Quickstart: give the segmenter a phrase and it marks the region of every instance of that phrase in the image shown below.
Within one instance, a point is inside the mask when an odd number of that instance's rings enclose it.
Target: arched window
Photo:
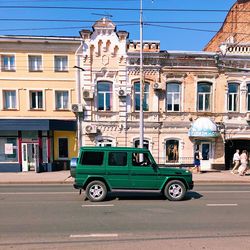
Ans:
[[[211,83],[203,82],[199,82],[198,85],[197,101],[197,105],[198,111],[211,111]]]
[[[135,111],[139,111],[140,109],[140,82],[136,82],[134,85],[134,109]],[[143,110],[145,111],[149,111],[149,83],[144,83],[144,89],[143,106]]]
[[[115,143],[113,139],[105,138],[101,138],[103,139],[99,139],[96,143],[96,146],[105,147],[110,147],[115,146]]]
[[[229,83],[228,86],[228,98],[227,103],[228,107],[228,111],[234,112],[238,111],[239,101],[239,84],[235,83]]]
[[[250,111],[250,82],[247,86],[247,111]]]
[[[166,149],[166,163],[175,163],[179,161],[179,142],[180,141],[172,139],[174,140],[167,140],[166,143],[165,147]]]
[[[166,88],[166,110],[169,111],[180,111],[180,102],[181,104],[180,98],[181,92],[180,94],[181,87],[180,89],[181,85],[178,83],[167,83]]]
[[[143,140],[143,148],[149,149],[149,141],[147,140]],[[139,140],[135,140],[134,143],[134,147],[138,148],[140,144],[140,141]]]
[[[112,107],[112,84],[111,82],[107,82],[103,81],[104,82],[98,82],[97,86],[98,102],[98,110],[103,111],[110,111]]]

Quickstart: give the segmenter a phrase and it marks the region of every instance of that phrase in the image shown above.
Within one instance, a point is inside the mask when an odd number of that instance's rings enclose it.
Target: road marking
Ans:
[[[21,195],[44,195],[47,194],[45,195],[53,194],[51,195],[58,194],[76,194],[76,192],[1,192],[0,195],[18,195],[16,194]]]
[[[206,206],[214,207],[219,206],[219,207],[222,206],[238,206],[238,204],[206,204]]]
[[[118,237],[118,234],[84,234],[82,235],[70,235],[70,238],[84,238],[99,237]]]
[[[99,205],[82,205],[82,207],[112,207],[115,205],[113,204],[103,204]]]
[[[203,191],[198,190],[195,192],[204,193],[250,193],[250,189],[249,191],[245,190],[239,191],[240,190],[235,191],[237,190],[227,191]]]

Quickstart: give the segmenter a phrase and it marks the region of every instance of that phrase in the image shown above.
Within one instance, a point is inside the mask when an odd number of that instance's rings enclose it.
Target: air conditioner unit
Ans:
[[[162,83],[156,82],[153,84],[153,89],[156,90],[162,90],[163,88]]]
[[[72,104],[71,107],[72,112],[76,113],[83,112],[83,105],[81,104]]]
[[[96,134],[97,133],[97,129],[96,125],[86,125],[84,128],[84,133],[87,134]]]
[[[94,98],[94,94],[93,91],[89,90],[83,90],[83,98],[86,99],[93,99]]]
[[[117,94],[118,92],[118,96],[121,97],[126,97],[127,94],[125,88],[119,88]]]

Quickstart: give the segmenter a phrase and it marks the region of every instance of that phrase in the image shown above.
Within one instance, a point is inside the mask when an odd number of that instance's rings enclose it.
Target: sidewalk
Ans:
[[[29,172],[7,173],[0,173],[0,184],[72,184],[74,180],[70,175],[70,171],[58,171],[56,172],[45,172],[41,173]],[[202,183],[206,184],[213,183],[229,183],[250,184],[250,172],[245,176],[238,176],[240,175],[231,174],[229,170],[225,171],[215,172],[207,172],[200,174],[193,173],[193,179],[195,184]]]

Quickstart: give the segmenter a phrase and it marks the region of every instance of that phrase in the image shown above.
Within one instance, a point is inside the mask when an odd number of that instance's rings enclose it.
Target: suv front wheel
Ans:
[[[101,181],[93,181],[89,183],[86,188],[86,195],[89,200],[93,202],[97,202],[101,201],[105,199],[107,194],[107,189],[105,184]]]
[[[165,197],[169,200],[174,201],[179,201],[183,199],[186,193],[186,189],[185,186],[182,181],[177,180],[173,180],[169,182],[168,182],[165,187],[164,192]]]

